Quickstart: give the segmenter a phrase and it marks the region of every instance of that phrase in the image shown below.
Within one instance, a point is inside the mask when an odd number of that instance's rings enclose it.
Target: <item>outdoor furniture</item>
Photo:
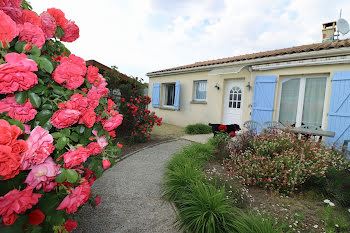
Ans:
[[[342,150],[345,154],[348,159],[350,159],[350,146],[349,148],[350,144],[350,140],[344,140],[344,144],[343,145]]]
[[[333,137],[335,136],[335,132],[331,131],[325,131],[321,129],[316,129],[318,130],[312,129],[310,129],[302,127],[297,127],[293,128],[290,128],[290,130],[296,133],[305,135],[322,136],[329,137]],[[318,141],[320,142],[322,140],[321,136]]]
[[[267,121],[263,123],[263,127],[267,129],[284,129],[285,127],[282,123],[275,121]]]
[[[244,122],[243,126],[247,129],[248,129],[251,134],[257,134],[265,129],[263,125],[262,125],[258,122],[253,120],[249,120],[249,121]]]

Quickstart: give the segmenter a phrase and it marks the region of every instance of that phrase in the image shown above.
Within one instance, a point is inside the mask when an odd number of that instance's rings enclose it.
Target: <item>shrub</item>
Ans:
[[[309,140],[303,139],[299,140],[297,136],[291,132],[286,131],[280,134],[269,133],[257,135],[250,139],[246,145],[239,145],[235,142],[231,142],[232,152],[229,159],[225,160],[225,165],[230,174],[240,176],[244,184],[251,185],[257,185],[269,189],[274,189],[283,192],[291,193],[304,183],[311,177],[324,177],[327,169],[330,164],[338,167],[344,166],[344,155],[340,152],[326,148],[319,143],[315,143]]]
[[[189,146],[183,148],[181,153],[182,153],[191,158],[195,160],[199,163],[203,161],[207,161],[213,158],[213,155],[215,151],[215,149],[212,145],[208,144],[207,144],[194,143]]]
[[[2,8],[7,8],[17,13],[8,15],[0,10],[0,15],[4,29],[1,34],[0,53],[0,127],[0,217],[0,232],[67,232],[67,224],[76,225],[73,215],[84,203],[97,204],[95,197],[91,192],[91,186],[97,178],[101,177],[105,169],[114,164],[114,158],[121,149],[110,144],[110,135],[122,122],[123,117],[117,112],[115,103],[105,98],[109,91],[106,87],[106,81],[98,72],[98,68],[91,66],[87,67],[83,59],[72,54],[60,41],[71,42],[79,38],[79,29],[72,21],[68,21],[60,10],[52,8],[44,12],[40,16],[31,11],[30,5],[24,0],[22,6],[26,11],[18,6],[18,1],[3,1]],[[22,14],[27,16],[22,18],[23,24],[16,24],[12,18]],[[35,22],[42,26],[33,25]]]
[[[233,205],[230,200],[226,198],[225,189],[218,189],[213,185],[206,184],[202,182],[197,182],[191,186],[190,192],[186,193],[183,198],[176,202],[178,204],[179,214],[179,218],[177,222],[178,227],[186,232],[202,232],[208,233],[215,232],[220,233],[229,232],[233,232],[234,226],[234,210]]]
[[[221,161],[224,159],[228,158],[230,154],[230,150],[227,145],[229,141],[231,138],[232,137],[228,134],[224,132],[218,132],[215,136],[209,139],[208,144],[209,144],[215,147],[216,149],[214,156],[215,159]]]
[[[212,132],[212,130],[210,126],[200,123],[196,123],[198,124],[194,124],[186,126],[185,131],[186,134],[208,134]]]

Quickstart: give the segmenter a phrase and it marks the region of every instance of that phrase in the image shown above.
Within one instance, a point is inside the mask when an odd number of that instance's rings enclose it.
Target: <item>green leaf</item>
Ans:
[[[71,183],[75,183],[76,182],[78,178],[78,174],[75,170],[69,169],[67,169],[66,172],[66,177],[68,181],[69,182]]]
[[[39,94],[44,90],[44,86],[42,85],[37,85],[35,86],[29,90],[37,94]]]
[[[23,92],[17,92],[15,95],[15,101],[19,104],[23,105],[28,98],[27,92],[25,91],[21,91]]]
[[[45,122],[40,122],[40,124],[39,125],[46,130],[50,130],[52,128],[52,124],[50,122],[51,119],[47,120],[46,122],[44,121]]]
[[[14,119],[9,119],[8,122],[12,125],[16,125],[20,128],[21,128],[22,131],[26,130],[24,128],[24,127],[23,123],[21,121]]]
[[[40,50],[37,46],[33,45],[32,46],[32,50],[29,52],[35,57],[39,57],[41,55],[41,51]]]
[[[35,107],[38,107],[36,108],[40,107],[41,103],[41,99],[38,95],[33,92],[29,91],[28,96],[32,105]]]
[[[47,110],[52,110],[53,108],[51,104],[44,104],[43,106],[42,104],[42,109]]]
[[[68,138],[63,136],[64,137],[62,137],[58,139],[55,147],[57,148],[55,149],[61,150],[68,144],[69,140]]]
[[[65,34],[63,29],[59,26],[57,26],[55,34],[56,34],[56,37],[61,38],[65,35],[63,34]]]
[[[75,142],[78,142],[79,140],[79,135],[77,133],[73,132],[69,137],[71,139]]]
[[[64,90],[55,86],[54,85],[53,92],[56,94],[62,96],[65,94]]]
[[[66,174],[65,170],[66,172],[65,168],[60,174],[56,176],[55,181],[58,183],[63,183],[66,179]]]
[[[15,49],[18,53],[22,53],[23,49],[23,46],[28,43],[24,41],[17,41],[15,45]]]
[[[68,128],[66,128],[60,131],[64,136],[68,137],[70,134],[70,129]]]
[[[76,127],[76,132],[80,134],[83,134],[85,129],[85,126],[84,125],[80,125]]]
[[[54,139],[63,137],[63,135],[61,133],[57,132],[53,133],[51,135]]]
[[[42,56],[41,55],[40,60],[39,67],[43,70],[49,73],[52,73],[54,68],[53,65],[46,57]]]
[[[44,110],[40,111],[36,116],[36,119],[40,121],[41,122],[45,122],[45,123],[51,118],[52,114],[53,113],[49,110]]]

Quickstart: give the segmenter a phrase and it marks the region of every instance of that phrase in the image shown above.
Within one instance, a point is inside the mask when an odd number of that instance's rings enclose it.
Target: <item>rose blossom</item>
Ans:
[[[79,28],[75,23],[74,21],[69,21],[63,26],[64,36],[59,40],[66,42],[73,42],[79,38]]]
[[[100,145],[102,150],[106,149],[105,148],[108,144],[108,142],[105,135],[104,135],[100,137],[98,137],[98,132],[96,130],[92,130],[92,132],[95,136],[98,144]]]
[[[83,205],[88,199],[90,196],[91,195],[90,186],[89,184],[81,184],[73,190],[73,192],[64,198],[64,199],[57,208],[57,210],[61,210],[66,209],[66,213],[68,214],[73,213],[77,211],[79,206]]]
[[[22,133],[21,129],[18,126],[14,125],[10,125],[6,120],[0,119],[0,145],[6,145],[8,146],[16,142],[18,136],[22,134]]]
[[[33,193],[33,188],[29,186],[24,189],[24,190],[20,191],[16,189],[13,190],[9,192],[4,196],[0,197],[0,213],[3,217],[3,219],[6,218],[10,218],[15,216],[15,212],[17,214],[22,214],[28,209],[32,208],[32,206],[37,204],[39,199],[42,195],[42,194]]]
[[[29,23],[37,26],[40,27],[42,26],[42,23],[40,17],[33,11],[29,11],[31,10],[24,9],[22,12],[22,19],[21,17],[22,24],[27,23]]]
[[[33,72],[38,70],[36,62],[27,58],[26,54],[10,53],[5,56],[6,64],[0,65],[0,94],[6,94],[13,93],[16,91],[20,91],[27,90],[31,87],[38,83],[38,78]]]
[[[102,162],[103,168],[106,169],[109,167],[110,167],[111,163],[109,160],[105,159],[103,159]]]
[[[20,162],[22,155],[19,153],[13,153],[12,150],[11,146],[8,146],[0,145],[0,176],[3,176],[2,180],[6,180],[12,178],[18,174],[20,170]]]
[[[89,150],[91,155],[96,155],[102,153],[102,149],[100,145],[96,142],[90,142],[92,143],[88,144],[86,148]]]
[[[65,106],[66,108],[71,109],[77,110],[81,112],[84,112],[89,106],[88,102],[88,98],[83,96],[82,94],[76,93],[71,96],[69,101],[66,101]]]
[[[31,168],[32,166],[37,165],[43,163],[48,156],[54,151],[53,138],[49,133],[49,131],[42,128],[42,127],[38,126],[34,128],[30,134],[29,138],[27,139],[28,149],[24,154],[21,161],[22,166],[21,167],[22,170],[26,170]]]
[[[103,126],[103,129],[106,131],[111,131],[118,127],[118,126],[122,124],[123,116],[124,115],[119,114],[117,115],[116,115],[107,120],[103,120],[102,122]]]
[[[22,10],[21,6],[22,0],[1,0],[0,3],[0,10],[1,10],[11,17],[13,21],[17,22],[15,23],[20,23],[21,20]]]
[[[31,211],[29,215],[28,216],[29,223],[32,225],[37,225],[41,224],[44,220],[45,219],[45,215],[43,213],[40,209],[36,209],[36,210]]]
[[[46,12],[42,12],[40,15],[41,21],[42,26],[41,27],[45,35],[45,39],[47,40],[53,37],[54,34],[56,30],[56,23],[55,18],[50,15],[50,14]]]
[[[64,160],[64,168],[68,168],[69,169],[81,164],[87,160],[87,159],[90,155],[90,150],[86,148],[77,148],[79,149],[69,151],[60,156],[57,160],[58,162],[63,156]]]
[[[85,61],[81,58],[72,54],[68,57],[64,57],[61,61],[61,64],[57,66],[57,67],[53,74],[53,79],[58,83],[70,90],[76,89],[82,85],[85,79],[84,78],[87,69],[86,66]]]
[[[97,92],[100,97],[104,97],[108,94],[109,90],[110,89],[106,88],[107,84],[106,80],[102,77],[100,77],[100,83],[98,83],[98,86],[93,85],[91,89],[92,90],[96,92]]]
[[[76,123],[79,119],[81,115],[81,112],[76,110],[70,109],[60,109],[53,114],[52,118],[53,119],[49,122],[58,129],[60,129],[68,127]]]
[[[64,27],[64,25],[69,21],[65,18],[65,14],[59,9],[54,8],[51,8],[47,9],[47,11],[53,18],[54,16],[57,26]]]
[[[0,41],[2,41],[11,42],[18,34],[16,23],[6,14],[2,11],[0,9]]]
[[[96,114],[93,109],[87,109],[82,115],[82,116],[79,121],[79,124],[83,123],[85,124],[87,128],[91,128],[95,124],[96,118]]]
[[[5,111],[9,112],[6,115],[12,118],[20,121],[24,123],[33,119],[37,113],[37,112],[34,107],[30,102],[28,98],[25,103],[22,105],[16,102],[14,96],[9,95],[5,98],[1,100],[0,101],[0,113],[7,112]]]
[[[24,183],[28,184],[30,186],[34,187],[38,190],[42,188],[45,192],[49,192],[56,186],[56,182],[54,180],[56,177],[60,172],[60,165],[58,165],[53,161],[52,157],[47,157],[49,158],[46,158],[45,162],[41,164],[33,166]]]
[[[20,25],[19,38],[19,40],[24,41],[25,41],[36,46],[40,49],[41,49],[45,42],[45,35],[41,28],[37,26],[30,23],[25,23],[22,25]]]
[[[63,226],[66,230],[66,231],[70,232],[75,229],[77,228],[77,222],[71,219],[70,219],[66,221]]]
[[[88,81],[92,84],[94,84],[96,81],[100,82],[100,74],[98,73],[99,69],[97,67],[90,65],[92,66],[89,66],[87,70],[87,74],[86,77]]]
[[[90,89],[87,95],[89,106],[92,108],[96,108],[99,104],[100,96],[97,91]]]
[[[99,196],[95,198],[95,206],[98,206],[101,202],[101,197]]]

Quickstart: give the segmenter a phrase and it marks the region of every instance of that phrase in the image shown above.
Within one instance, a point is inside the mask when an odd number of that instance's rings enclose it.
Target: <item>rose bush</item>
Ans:
[[[115,146],[110,141],[116,134],[115,129],[122,124],[123,116],[117,110],[114,102],[105,98],[108,93],[106,80],[97,71],[96,67],[86,67],[85,60],[73,54],[59,41],[74,42],[79,36],[79,28],[74,22],[67,19],[60,9],[51,8],[39,15],[34,12],[26,1],[16,0],[0,1],[0,167],[0,232],[70,232],[78,226],[73,213],[86,203],[96,206],[102,199],[92,194],[90,188],[96,179],[102,176],[105,169],[114,165],[114,160],[123,145]]]

